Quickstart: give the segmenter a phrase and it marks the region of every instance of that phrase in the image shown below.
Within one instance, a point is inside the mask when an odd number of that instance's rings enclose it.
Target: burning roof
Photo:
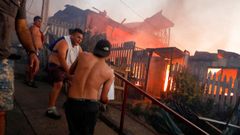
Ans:
[[[195,56],[191,56],[190,59],[193,60],[214,61],[218,60],[219,58],[223,58],[228,59],[233,58],[240,59],[240,55],[236,53],[232,52],[230,52],[219,49],[218,52],[219,53],[212,53],[200,51],[196,51],[194,55]]]
[[[128,27],[128,28],[135,29],[140,29],[138,28],[143,29],[151,29],[155,31],[172,27],[174,26],[174,23],[172,22],[164,16],[162,15],[162,11],[159,11],[159,12],[150,17],[145,19],[144,22],[140,22],[128,23],[124,25]]]
[[[190,60],[208,61],[215,61],[219,58],[217,58],[217,54],[216,53],[212,53],[200,51],[196,51],[193,57],[192,55],[190,58]]]
[[[150,17],[141,22],[133,24],[125,24],[117,22],[107,16],[107,11],[101,12],[99,9],[99,13],[95,12],[91,10],[83,10],[71,5],[66,5],[64,10],[60,11],[54,14],[54,16],[49,19],[49,21],[54,20],[61,21],[66,23],[75,24],[74,26],[78,26],[92,35],[104,34],[112,43],[121,43],[129,41],[135,41],[137,46],[143,48],[151,48],[168,47],[170,38],[170,28],[174,26],[172,22],[162,15],[161,11]]]
[[[230,52],[219,49],[218,51],[218,55],[219,53],[222,57],[227,58],[240,58],[240,55],[236,53],[232,52]]]
[[[163,58],[172,59],[183,57],[184,57],[185,53],[184,55],[184,52],[179,49],[175,47],[166,47],[162,48],[151,48],[151,49],[149,48],[146,50],[151,51],[152,51],[156,53],[158,55]]]

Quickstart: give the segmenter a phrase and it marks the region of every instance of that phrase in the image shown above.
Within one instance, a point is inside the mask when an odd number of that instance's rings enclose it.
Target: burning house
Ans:
[[[199,77],[200,80],[206,78],[208,69],[211,68],[240,68],[240,55],[232,52],[228,52],[223,50],[218,50],[218,52],[216,53],[200,52],[196,51],[194,55],[195,56],[190,56],[189,60],[189,64],[188,69],[189,67],[190,72]]]
[[[193,57],[192,55],[189,59],[189,63],[188,67],[191,73],[192,73],[198,77],[200,84],[203,84],[204,88],[204,92],[208,98],[212,98],[216,101],[214,102],[218,102],[222,105],[226,104],[233,105],[236,103],[236,100],[239,93],[240,65],[240,55],[232,52],[228,52],[223,50],[218,50],[218,53],[198,52],[196,52]]]
[[[175,47],[152,48],[142,49],[135,47],[135,42],[126,42],[126,43],[119,45],[114,46],[111,54],[110,59],[111,63],[116,67],[120,67],[123,71],[127,73],[127,78],[137,86],[145,90],[150,94],[156,98],[160,98],[161,94],[168,90],[175,90],[172,86],[173,82],[173,78],[174,74],[181,71],[186,65],[189,54],[187,51],[184,52]],[[132,93],[132,97],[134,97],[134,93]]]
[[[174,25],[171,21],[164,16],[161,11],[146,19],[142,22],[126,23],[125,25],[124,20],[120,23],[113,20],[108,16],[106,11],[101,11],[95,8],[98,12],[87,9],[86,11],[73,6],[66,5],[64,10],[56,12],[53,17],[49,18],[49,29],[50,33],[55,33],[55,35],[60,36],[67,34],[69,28],[79,27],[85,31],[85,39],[84,41],[85,45],[83,49],[90,51],[92,50],[97,40],[101,38],[107,38],[113,45],[112,52],[109,61],[110,64],[127,73],[127,79],[134,83],[137,86],[145,90],[155,97],[160,97],[160,93],[165,92],[167,88],[171,88],[172,74],[175,72],[180,71],[182,67],[186,65],[186,53],[175,47],[169,47],[170,34],[170,30]]]
[[[170,33],[170,28],[174,26],[174,24],[168,19],[164,16],[163,17],[162,11],[159,12],[150,17],[145,19],[143,22],[131,23],[125,24],[125,26],[133,30],[134,30],[134,32],[132,36],[128,39],[135,41],[138,47],[143,48],[152,48],[169,47]]]
[[[88,9],[87,10],[83,10],[73,6],[66,5],[64,10],[56,12],[54,16],[50,17],[48,23],[50,27],[50,31],[57,33],[58,36],[63,35],[68,33],[68,28],[79,27],[85,31],[90,38],[97,35],[103,35],[114,44],[132,41],[136,42],[137,46],[141,48],[146,48],[146,46],[149,48],[169,47],[170,32],[170,28],[174,26],[172,22],[162,15],[162,10],[151,17],[146,19],[142,22],[139,22],[124,24],[125,19],[120,23],[113,20],[107,16],[107,12],[98,10],[98,13]],[[50,25],[55,25],[58,24],[57,27],[62,27],[62,30],[56,32],[56,30]]]

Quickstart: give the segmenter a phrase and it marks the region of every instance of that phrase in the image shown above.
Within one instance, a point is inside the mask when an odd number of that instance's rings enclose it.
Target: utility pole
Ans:
[[[49,0],[42,0],[42,8],[41,15],[42,19],[43,29],[46,29],[48,19],[49,7]]]

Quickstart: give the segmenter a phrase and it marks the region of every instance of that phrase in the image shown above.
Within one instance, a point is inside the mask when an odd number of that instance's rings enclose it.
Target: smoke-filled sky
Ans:
[[[116,21],[121,22],[125,17],[126,19],[125,23],[132,22],[142,21],[146,18],[150,17],[162,9],[163,15],[169,19],[174,23],[174,27],[171,29],[171,33],[170,46],[175,46],[182,50],[187,50],[191,52],[191,55],[193,55],[195,51],[200,51],[217,52],[217,49],[223,49],[223,50],[235,52],[240,54],[240,0],[50,0],[50,17],[59,10],[63,10],[65,4],[68,4],[76,6],[82,9],[90,9],[96,11],[91,7],[95,7],[102,11],[105,10],[107,11],[107,15]],[[34,14],[40,14],[41,5],[41,1],[37,0],[28,0],[27,10]]]

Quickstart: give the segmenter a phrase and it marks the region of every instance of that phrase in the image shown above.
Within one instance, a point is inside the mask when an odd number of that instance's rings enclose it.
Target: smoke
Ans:
[[[125,41],[135,41],[137,46],[138,47],[143,49],[148,48],[154,48],[167,47],[163,45],[163,44],[159,39],[159,38],[154,37],[154,36],[147,33],[143,31],[139,31],[134,34],[126,38],[127,40]]]
[[[100,2],[96,0],[50,0],[50,17],[59,10],[64,9],[64,5],[69,4],[74,5],[83,9],[92,9],[93,6],[101,10],[106,10],[108,16],[119,22],[126,18],[125,24],[129,22],[143,21],[145,18],[150,17],[159,11],[163,9],[163,15],[165,16],[175,24],[171,31],[170,46],[175,46],[183,50],[189,50],[193,54],[196,50],[200,51],[204,51],[215,52],[219,49],[223,49],[240,53],[240,48],[238,47],[240,43],[239,37],[240,33],[240,16],[239,12],[240,8],[240,1],[238,0],[168,0],[143,0],[139,1],[133,0],[122,0],[130,6],[128,7],[118,0],[113,1],[111,0],[101,0]],[[35,14],[40,14],[41,6],[41,1],[33,0],[33,4],[29,11]],[[31,3],[31,0],[28,0],[28,3]],[[30,15],[31,17],[34,15]]]
[[[41,14],[42,5],[42,1],[37,0],[39,1],[34,0],[36,1],[32,0],[28,0],[26,4],[27,19],[29,23],[30,21],[30,24],[33,20],[34,16],[40,16]]]
[[[170,0],[166,5],[164,9],[164,13],[170,20],[174,22],[175,26],[172,28],[171,39],[171,46],[175,46],[180,48],[189,50],[193,54],[196,50],[201,51],[206,51],[215,52],[219,49],[226,49],[230,50],[233,48],[237,49],[236,47],[240,43],[238,39],[237,40],[237,35],[239,35],[239,21],[240,23],[239,15],[237,15],[240,6],[240,2],[235,0],[230,2],[226,0],[217,1],[217,0],[208,1],[196,0],[193,1],[189,0]],[[240,48],[236,51],[240,52]]]

